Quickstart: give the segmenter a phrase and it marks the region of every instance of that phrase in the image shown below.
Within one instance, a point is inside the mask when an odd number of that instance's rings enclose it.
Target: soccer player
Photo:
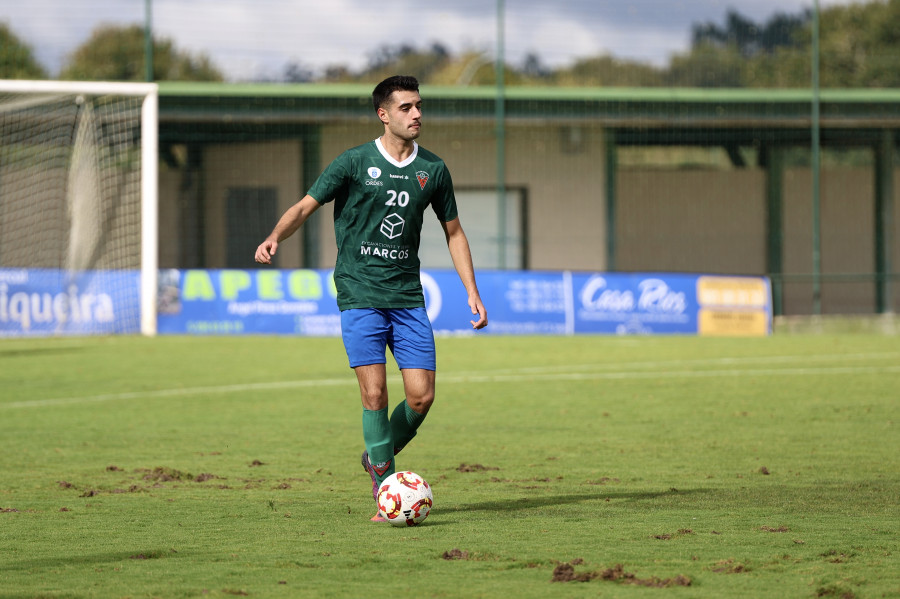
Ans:
[[[382,481],[395,472],[395,456],[412,440],[434,401],[436,360],[433,332],[425,309],[418,254],[422,223],[429,206],[442,225],[452,262],[468,294],[468,304],[475,319],[469,322],[475,330],[488,326],[487,312],[477,288],[469,244],[459,220],[452,181],[444,161],[417,144],[422,122],[422,103],[416,78],[396,75],[377,84],[372,95],[374,109],[384,128],[380,138],[343,152],[323,172],[304,198],[286,211],[267,238],[256,249],[255,260],[270,265],[279,243],[294,233],[323,204],[334,201],[334,225],[338,252],[334,273],[343,340],[349,362],[358,379],[363,409],[362,419],[365,448],[361,460],[371,479],[374,499]],[[400,369],[406,397],[388,416],[388,395],[386,381],[386,347],[390,349]]]

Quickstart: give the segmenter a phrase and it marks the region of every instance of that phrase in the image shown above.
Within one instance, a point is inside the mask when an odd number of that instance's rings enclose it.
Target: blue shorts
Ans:
[[[422,369],[436,371],[436,354],[432,327],[424,307],[403,309],[379,309],[369,308],[345,310],[341,312],[342,337],[351,368],[365,365],[386,363],[385,347],[390,349],[400,369]]]

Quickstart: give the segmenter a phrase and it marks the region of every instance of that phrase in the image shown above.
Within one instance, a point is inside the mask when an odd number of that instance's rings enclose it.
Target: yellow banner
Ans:
[[[737,277],[699,277],[697,284],[697,295],[700,308],[698,318],[698,334],[703,335],[736,336],[766,336],[769,332],[770,324],[768,311],[769,299],[769,288],[765,279]]]

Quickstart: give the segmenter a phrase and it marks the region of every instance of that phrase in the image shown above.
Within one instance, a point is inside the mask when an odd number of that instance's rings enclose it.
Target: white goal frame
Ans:
[[[141,234],[140,298],[141,334],[153,337],[157,332],[158,256],[158,85],[154,83],[130,83],[108,82],[4,80],[0,80],[0,92],[39,93],[53,93],[130,96],[143,97],[141,113]]]

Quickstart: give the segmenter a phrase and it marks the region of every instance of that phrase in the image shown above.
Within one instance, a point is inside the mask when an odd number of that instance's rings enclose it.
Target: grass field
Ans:
[[[373,510],[369,480],[358,461],[362,446],[358,390],[338,339],[133,337],[0,341],[0,597],[696,597],[900,597],[900,342],[897,337],[777,335],[766,339],[716,339],[691,337],[439,338],[438,400],[415,441],[399,456],[398,467],[415,470],[432,482],[436,507],[422,527],[403,529],[368,522]],[[401,396],[397,377],[391,378],[392,406]]]

